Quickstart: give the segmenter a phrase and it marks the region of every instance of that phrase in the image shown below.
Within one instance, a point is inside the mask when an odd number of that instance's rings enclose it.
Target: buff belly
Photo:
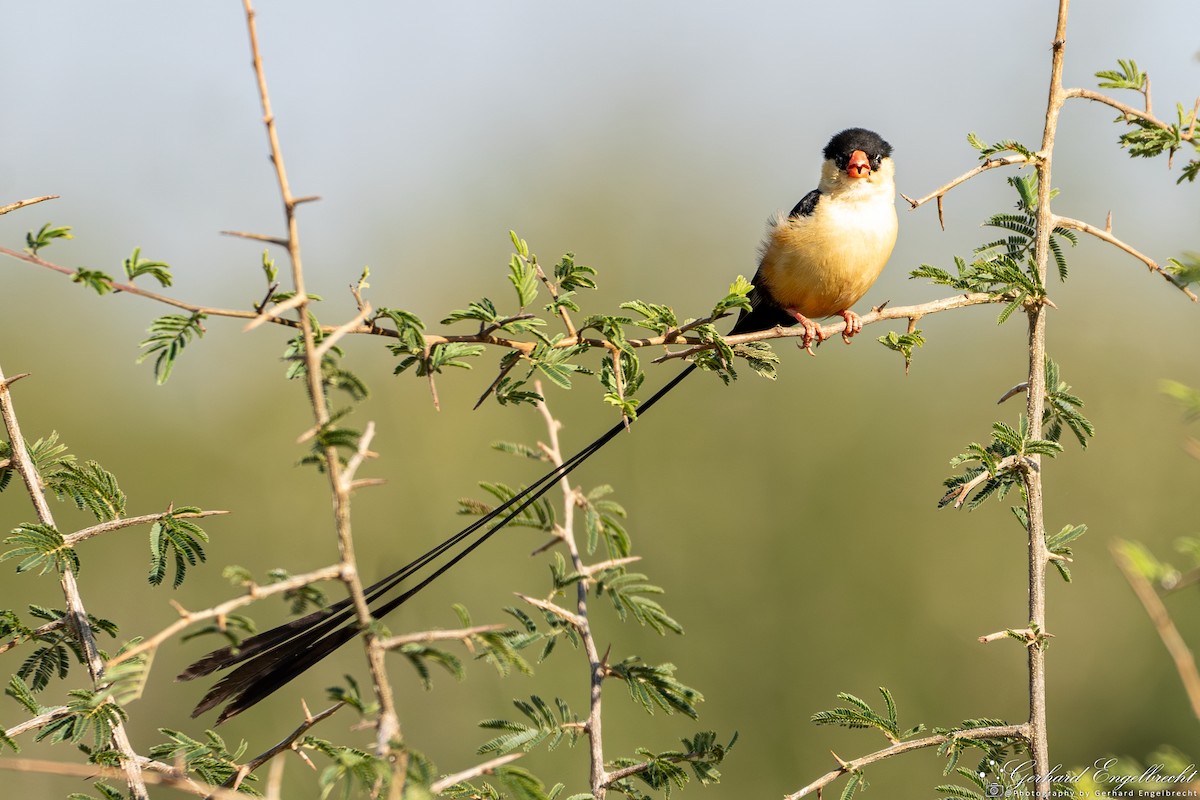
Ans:
[[[838,208],[834,202],[809,217],[787,217],[776,221],[769,231],[760,266],[759,276],[778,305],[814,319],[832,315],[848,309],[862,297],[876,280],[890,256],[897,234],[897,222],[894,206],[883,207],[864,218],[863,207]]]

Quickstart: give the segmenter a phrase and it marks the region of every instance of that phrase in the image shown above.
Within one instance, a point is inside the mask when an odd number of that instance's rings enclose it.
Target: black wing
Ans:
[[[788,217],[805,216],[810,216],[814,213],[821,196],[820,190],[814,189],[802,198],[794,207]]]

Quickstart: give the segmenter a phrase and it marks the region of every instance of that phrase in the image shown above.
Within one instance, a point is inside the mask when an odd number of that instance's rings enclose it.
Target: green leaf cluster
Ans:
[[[146,260],[141,258],[140,248],[135,247],[130,258],[126,259],[123,264],[126,276],[131,282],[142,275],[148,275],[154,278],[163,287],[171,287],[173,280],[169,265],[164,262]]]
[[[51,223],[46,223],[35,233],[31,231],[26,233],[26,249],[32,255],[37,255],[38,251],[48,246],[58,239],[70,240],[74,238],[70,226],[55,226]]]
[[[202,528],[189,520],[180,518],[176,515],[201,512],[199,508],[187,506],[176,509],[162,517],[152,525],[150,536],[151,564],[149,578],[150,584],[156,586],[162,583],[167,572],[168,554],[172,555],[175,568],[173,588],[178,588],[185,579],[188,567],[207,560],[202,544],[208,542],[208,536]]]
[[[212,730],[204,730],[203,739],[196,739],[180,731],[168,728],[160,728],[159,732],[167,737],[167,741],[152,746],[149,751],[150,757],[167,763],[180,764],[189,775],[194,775],[207,784],[217,786],[221,785],[238,773],[241,761],[248,748],[246,741],[240,742],[236,750],[231,751],[223,738]],[[252,772],[245,776],[238,789],[249,796],[260,797],[260,793],[251,785],[259,779]]]
[[[138,358],[138,364],[154,355],[154,372],[157,385],[164,385],[170,377],[176,360],[185,347],[195,338],[203,337],[205,330],[202,321],[207,318],[204,313],[195,312],[189,315],[169,314],[159,317],[152,322],[148,330],[149,336],[139,344],[145,350]]]
[[[1026,470],[1036,469],[1036,463],[1028,456],[1039,455],[1055,456],[1063,449],[1061,444],[1052,440],[1030,438],[1028,420],[1022,415],[1016,428],[1001,422],[992,423],[992,441],[987,446],[974,442],[967,446],[967,451],[951,459],[951,466],[956,468],[965,464],[977,464],[960,475],[950,477],[944,481],[947,491],[939,503],[941,508],[957,500],[967,484],[984,472],[989,476],[972,490],[972,494],[967,503],[968,508],[975,509],[994,493],[1000,500],[1014,487],[1023,487],[1023,475]],[[1014,459],[1001,466],[1008,459]]]
[[[980,139],[974,132],[969,132],[967,138],[969,144],[980,153],[979,159],[985,161],[1001,153],[1012,152],[1025,157],[1031,163],[1037,160],[1037,156],[1034,151],[1014,139],[1005,139],[992,144],[987,143]]]
[[[893,743],[909,738],[924,730],[924,725],[920,724],[904,730],[899,727],[896,704],[890,691],[884,687],[877,687],[885,701],[885,713],[881,714],[873,710],[867,702],[849,693],[838,693],[837,698],[849,705],[820,712],[812,716],[811,721],[818,725],[835,725],[848,728],[874,728],[879,730]]]
[[[690,738],[683,737],[681,749],[655,752],[642,748],[636,750],[637,758],[617,758],[607,765],[610,771],[638,767],[638,771],[630,778],[624,778],[613,783],[611,789],[636,800],[650,800],[649,796],[638,789],[636,781],[670,798],[672,790],[684,788],[691,778],[682,765],[690,767],[695,778],[701,785],[710,785],[720,782],[721,774],[717,768],[723,761],[738,739],[736,732],[727,744],[720,744],[713,731],[700,731]]]
[[[669,713],[680,712],[693,719],[699,718],[695,705],[703,700],[703,695],[695,689],[683,684],[674,677],[676,666],[669,663],[658,665],[645,664],[637,656],[631,656],[616,664],[610,665],[607,670],[608,675],[624,682],[632,698],[649,713],[653,714],[656,708]]]
[[[1176,103],[1176,120],[1162,126],[1142,117],[1131,114],[1121,114],[1113,121],[1125,124],[1131,129],[1119,136],[1120,147],[1128,150],[1130,157],[1153,158],[1167,152],[1169,158],[1189,144],[1195,152],[1200,152],[1200,142],[1194,138],[1196,123],[1196,108],[1187,109],[1180,103]],[[1101,79],[1100,88],[1136,91],[1147,97],[1149,92],[1149,78],[1133,60],[1119,60],[1117,70],[1104,70],[1094,74]],[[1200,158],[1193,158],[1183,167],[1181,176],[1175,183],[1193,182],[1200,173]]]
[[[519,749],[528,752],[545,741],[549,750],[553,750],[565,741],[572,748],[577,742],[582,732],[580,719],[561,698],[554,698],[554,709],[538,695],[532,695],[529,701],[514,699],[514,705],[526,720],[525,722],[499,719],[491,719],[480,722],[479,726],[487,730],[502,731],[499,735],[480,746],[476,752],[482,755],[492,753],[503,754]]]

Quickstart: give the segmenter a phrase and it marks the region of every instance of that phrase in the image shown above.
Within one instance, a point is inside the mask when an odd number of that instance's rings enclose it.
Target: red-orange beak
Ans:
[[[855,150],[850,157],[846,170],[848,177],[855,179],[860,179],[869,177],[871,173],[871,168],[869,160],[866,154],[861,150]]]

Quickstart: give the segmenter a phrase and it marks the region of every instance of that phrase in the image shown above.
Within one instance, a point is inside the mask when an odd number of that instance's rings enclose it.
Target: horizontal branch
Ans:
[[[859,317],[863,326],[887,320],[904,319],[915,321],[925,316],[958,308],[991,303],[1008,302],[1011,298],[980,292],[960,294],[916,305],[877,308]],[[804,337],[805,332],[801,327],[785,328],[777,326],[763,331],[728,336],[723,340],[730,346],[750,342],[784,338]],[[686,349],[669,353],[655,359],[655,363],[678,358],[683,358],[705,350],[714,348],[712,344],[698,344]],[[825,339],[843,333],[846,327],[845,320],[839,320],[817,327]],[[664,344],[656,339],[629,340],[630,344],[641,347],[651,343]],[[694,339],[684,339],[690,343]]]
[[[1110,229],[1101,229],[1080,220],[1054,215],[1053,220],[1055,226],[1077,230],[1088,234],[1116,247],[1144,263],[1150,271],[1155,272],[1185,294],[1192,302],[1197,302],[1200,298],[1185,285],[1178,282],[1173,275],[1164,269],[1154,260],[1113,235]]]
[[[202,518],[211,516],[224,515],[231,512],[224,510],[208,510],[197,512],[176,513],[169,511],[135,517],[126,517],[102,523],[64,536],[64,545],[73,546],[80,542],[98,535],[129,527],[157,522],[168,517],[179,519]]]
[[[0,770],[56,775],[92,780],[103,778],[124,779],[125,773],[120,769],[92,764],[79,764],[27,758],[0,758]],[[162,772],[143,770],[142,777],[145,783],[169,786],[198,796],[216,798],[220,800],[245,800],[245,794],[208,784],[177,772]]]
[[[126,651],[118,654],[107,662],[106,670],[156,648],[165,641],[193,623],[209,619],[223,617],[235,610],[267,597],[301,588],[320,581],[341,579],[344,567],[339,564],[296,576],[264,586],[251,583],[245,594],[205,610],[190,612],[175,604],[181,617],[158,633]]]
[[[1006,725],[964,729],[950,734],[941,734],[897,743],[864,756],[842,763],[838,768],[827,773],[796,792],[786,796],[784,800],[796,800],[824,787],[838,778],[849,773],[883,760],[906,753],[930,747],[935,747],[954,740],[974,740],[1011,737],[1028,738],[1027,725]]]
[[[227,317],[254,320],[262,318],[272,323],[294,328],[298,327],[298,321],[252,310],[228,309],[196,305],[147,291],[131,284],[109,281],[108,285],[114,290],[146,298],[194,313],[200,313],[213,317]],[[908,318],[914,320],[926,315],[961,307],[1005,300],[985,293],[973,293],[953,296],[913,306],[877,309],[861,317],[864,324],[890,319]],[[704,317],[658,336],[627,339],[627,343],[634,347],[650,347],[677,344],[693,345],[693,349],[661,357],[657,361],[686,356],[713,347],[704,344],[700,338],[686,334],[697,325],[715,321],[717,317]],[[538,343],[485,334],[450,335],[424,334],[425,346],[453,343],[473,343],[499,347],[527,354],[533,351]],[[725,341],[729,344],[802,336],[804,331],[777,327],[764,331],[727,337]],[[1,254],[72,277],[76,271],[30,254],[0,247]],[[605,339],[584,337],[577,335],[557,340],[552,348],[559,349],[583,345],[611,350],[615,346]],[[367,323],[344,329],[344,334],[370,335],[398,338],[397,331]],[[818,327],[828,336],[840,333],[846,327],[844,321]],[[331,334],[345,327],[326,325],[319,328],[323,334]]]

